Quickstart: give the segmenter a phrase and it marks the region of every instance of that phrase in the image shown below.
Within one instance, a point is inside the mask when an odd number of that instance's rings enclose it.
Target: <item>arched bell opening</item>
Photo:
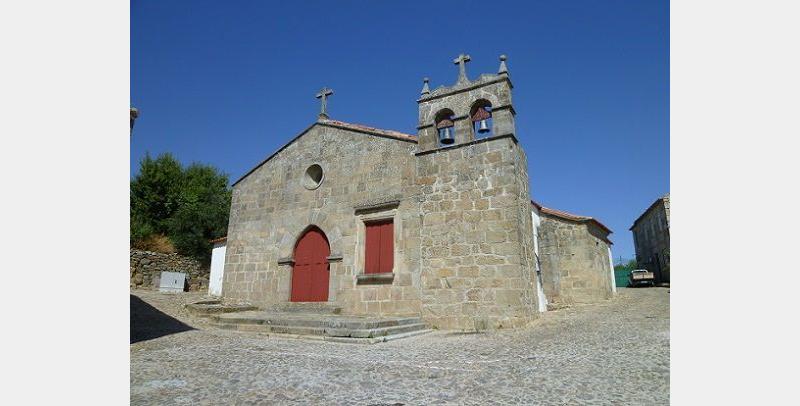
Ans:
[[[439,145],[442,146],[452,145],[455,141],[454,114],[452,110],[448,109],[443,109],[436,114],[435,119],[435,124],[438,134]]]
[[[473,126],[473,133],[475,134],[475,138],[482,137],[486,137],[492,135],[493,131],[492,114],[492,105],[488,100],[482,99],[478,99],[473,105],[470,111],[470,116]]]

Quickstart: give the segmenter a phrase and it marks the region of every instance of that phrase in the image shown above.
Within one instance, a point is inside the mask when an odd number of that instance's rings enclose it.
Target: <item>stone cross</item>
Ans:
[[[466,73],[465,64],[471,60],[470,55],[460,54],[453,62],[459,66],[459,72],[458,83],[468,82],[468,77],[467,79]]]
[[[321,99],[321,111],[318,118],[328,119],[329,117],[327,114],[327,97],[333,94],[333,90],[325,87],[319,91],[320,92],[316,94],[316,98]]]

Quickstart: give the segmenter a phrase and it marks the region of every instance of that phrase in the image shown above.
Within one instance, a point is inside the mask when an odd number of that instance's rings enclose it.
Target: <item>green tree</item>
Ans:
[[[226,234],[231,200],[231,192],[228,186],[228,177],[213,167],[199,164],[193,164],[184,170],[180,191],[178,208],[168,222],[168,233],[178,252],[205,260],[210,258],[211,245],[208,241]]]
[[[620,261],[614,267],[615,270],[633,270],[637,268],[637,263],[636,259],[632,259],[622,262],[621,258]]]
[[[140,171],[131,182],[130,240],[132,244],[145,239],[155,234],[167,235],[179,253],[197,258],[206,262],[210,259],[211,244],[207,241],[226,234],[231,196],[231,191],[228,185],[228,176],[211,166],[200,164],[193,164],[184,169],[172,155],[165,153],[152,160],[148,153],[140,162]]]
[[[154,233],[166,234],[168,230],[168,221],[178,209],[183,170],[180,163],[169,153],[162,154],[153,160],[148,153],[140,162],[139,174],[130,183],[131,233],[131,242],[145,238]]]

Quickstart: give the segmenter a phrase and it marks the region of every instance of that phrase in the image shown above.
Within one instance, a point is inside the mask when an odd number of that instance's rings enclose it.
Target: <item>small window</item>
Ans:
[[[320,165],[314,164],[307,168],[304,175],[303,184],[307,189],[312,190],[318,188],[321,184],[324,178],[324,173]]]
[[[365,263],[365,268],[364,272],[367,274],[382,273],[389,273],[393,272],[393,244],[394,240],[393,223],[391,219],[387,221],[371,222],[366,224]]]

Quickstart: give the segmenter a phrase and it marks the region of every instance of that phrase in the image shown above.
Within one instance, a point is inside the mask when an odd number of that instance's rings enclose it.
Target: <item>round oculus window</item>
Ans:
[[[321,166],[317,164],[315,164],[308,167],[305,172],[303,182],[304,185],[307,189],[312,190],[318,188],[321,184],[324,179],[324,173]]]

